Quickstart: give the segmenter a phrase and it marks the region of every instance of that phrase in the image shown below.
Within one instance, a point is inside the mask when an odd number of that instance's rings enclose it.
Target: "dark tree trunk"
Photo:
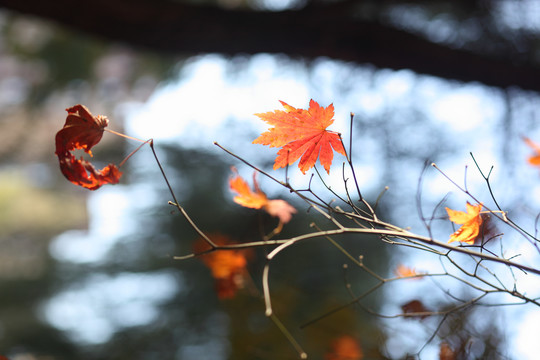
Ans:
[[[242,10],[232,10],[159,0],[81,0],[76,2],[65,0],[48,1],[34,0],[0,0],[0,6],[13,10],[42,17],[90,34],[159,52],[182,54],[219,53],[227,55],[265,53],[283,53],[293,57],[312,59],[322,56],[362,64],[371,64],[380,68],[409,69],[418,73],[467,82],[477,81],[489,86],[505,88],[515,86],[528,90],[540,91],[540,67],[536,64],[515,62],[510,53],[498,58],[453,48],[433,43],[421,37],[379,23],[363,21],[359,17],[351,16],[350,2],[333,5],[312,5],[300,10],[276,12],[265,12]]]

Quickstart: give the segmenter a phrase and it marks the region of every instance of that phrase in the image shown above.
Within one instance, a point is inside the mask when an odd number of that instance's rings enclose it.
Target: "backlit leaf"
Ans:
[[[234,176],[230,178],[229,182],[229,186],[232,191],[237,193],[238,195],[233,198],[233,200],[240,205],[250,208],[259,209],[267,205],[268,199],[264,193],[259,189],[258,184],[255,177],[255,172],[253,177],[254,185],[254,191],[251,190],[247,182],[243,178],[239,176],[235,169],[233,167]]]
[[[280,100],[286,111],[279,110],[278,111],[254,114],[273,127],[259,136],[252,143],[266,145],[273,147],[281,147],[277,154],[274,165],[274,170],[295,163],[300,157],[299,168],[304,174],[315,165],[317,158],[325,170],[329,173],[334,150],[341,154],[345,155],[345,151],[339,134],[325,129],[334,122],[334,108],[332,104],[325,108],[320,106],[317,102],[311,99],[309,110],[297,109]]]
[[[74,155],[68,152],[64,157],[59,157],[60,169],[64,176],[70,181],[75,184],[91,190],[95,190],[105,184],[117,184],[122,174],[114,164],[110,164],[98,171],[92,164],[81,157],[81,159],[76,159]]]
[[[482,204],[472,205],[467,202],[466,206],[467,212],[452,210],[447,207],[446,210],[450,220],[456,224],[462,225],[459,229],[450,236],[449,243],[454,241],[467,243],[473,245],[480,231],[480,227],[482,223],[482,218],[480,213],[482,208]]]
[[[82,158],[76,159],[72,151],[79,149],[83,150],[92,156],[91,150],[101,139],[105,128],[108,124],[108,120],[104,115],[93,116],[87,108],[83,105],[76,105],[67,109],[68,115],[63,128],[57,132],[55,140],[56,149],[55,152],[58,158],[61,171],[66,178],[73,183],[91,190],[95,190],[105,184],[117,184],[122,174],[116,166],[111,163],[99,171],[89,162]]]
[[[285,201],[283,200],[274,200],[268,199],[265,193],[261,191],[256,180],[255,172],[253,176],[254,190],[250,190],[248,183],[242,178],[238,174],[235,168],[233,168],[234,176],[230,178],[229,183],[230,190],[239,194],[232,199],[237,203],[245,207],[257,209],[263,209],[272,216],[279,218],[282,224],[288,223],[292,219],[292,214],[296,213],[296,209]]]
[[[108,125],[108,121],[107,117],[99,115],[94,117],[85,106],[79,104],[67,109],[68,114],[64,126],[56,135],[56,154],[61,153],[66,150],[71,151],[77,149],[82,149],[91,155],[91,148],[97,144],[101,140],[104,130]]]

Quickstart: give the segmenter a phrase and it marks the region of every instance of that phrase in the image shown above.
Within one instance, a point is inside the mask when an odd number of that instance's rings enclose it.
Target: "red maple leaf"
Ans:
[[[122,174],[114,164],[110,164],[99,171],[89,162],[82,158],[76,159],[72,152],[80,148],[92,156],[91,150],[101,139],[105,128],[108,124],[108,120],[104,115],[93,116],[85,106],[79,104],[67,109],[68,115],[63,128],[57,132],[55,140],[56,144],[56,149],[55,153],[58,157],[61,171],[66,178],[73,183],[91,190],[95,190],[105,184],[117,184]]]
[[[254,114],[273,127],[259,136],[253,143],[267,145],[271,147],[280,147],[274,165],[274,169],[287,166],[293,163],[301,157],[299,164],[300,170],[304,173],[315,165],[317,158],[328,174],[333,158],[333,150],[345,156],[345,152],[339,133],[326,130],[334,121],[334,108],[332,104],[325,108],[320,106],[316,101],[310,100],[309,110],[297,109],[280,100],[286,111],[279,110],[278,111]]]
[[[65,151],[71,151],[77,149],[82,149],[91,155],[91,148],[97,144],[101,140],[104,130],[108,125],[108,121],[107,117],[99,115],[94,117],[85,106],[79,104],[67,109],[68,114],[64,126],[56,135],[56,155]]]

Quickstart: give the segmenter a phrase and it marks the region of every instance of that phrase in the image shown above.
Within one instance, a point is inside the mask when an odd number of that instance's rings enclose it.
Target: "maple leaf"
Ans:
[[[360,345],[356,339],[350,336],[344,335],[334,340],[332,343],[330,352],[326,353],[325,358],[327,360],[359,360],[363,359],[363,353],[362,349]]]
[[[252,191],[246,181],[239,176],[235,168],[233,168],[234,176],[230,178],[229,183],[230,189],[238,194],[232,200],[245,207],[257,209],[263,209],[268,212],[271,216],[278,217],[283,224],[287,223],[292,219],[292,214],[296,213],[296,209],[285,201],[283,200],[274,200],[268,199],[265,193],[261,191],[256,180],[256,172],[253,176],[254,190]]]
[[[91,155],[91,148],[97,144],[101,140],[104,130],[108,125],[108,121],[107,117],[99,115],[94,117],[84,105],[79,104],[67,109],[68,114],[64,126],[56,135],[56,155],[65,151],[71,151],[77,149],[82,149]]]
[[[534,142],[530,139],[526,137],[523,137],[524,142],[535,151],[535,154],[530,156],[528,159],[529,164],[533,165],[534,166],[540,166],[540,145]]]
[[[75,184],[91,190],[95,190],[105,184],[117,184],[122,174],[114,164],[110,164],[99,171],[89,162],[81,158],[77,160],[71,151],[80,149],[92,156],[91,149],[101,140],[104,130],[108,125],[108,120],[104,115],[93,116],[85,106],[79,104],[67,109],[68,115],[63,128],[57,132],[55,140],[56,145],[56,149],[55,153],[58,158],[62,174],[70,181]]]
[[[334,108],[332,104],[325,108],[320,106],[316,101],[310,100],[309,110],[297,109],[280,100],[286,111],[278,110],[271,112],[254,114],[273,127],[259,136],[252,143],[266,145],[273,147],[281,147],[277,154],[274,165],[273,170],[293,164],[301,157],[298,166],[303,174],[314,166],[318,157],[320,163],[328,173],[333,159],[333,150],[343,155],[346,155],[339,133],[326,130],[334,121]]]
[[[449,243],[454,241],[467,243],[473,245],[480,231],[480,227],[482,223],[482,217],[480,213],[482,208],[482,203],[475,205],[471,205],[468,201],[466,205],[467,212],[453,210],[446,207],[447,212],[450,220],[456,224],[462,225],[459,229],[450,236]]]
[[[212,276],[215,280],[215,286],[219,299],[231,298],[235,296],[236,292],[244,286],[244,282],[247,275],[247,259],[249,252],[242,250],[217,250],[204,255],[200,258],[206,266],[210,269]],[[221,245],[226,245],[232,243],[228,237],[219,234],[215,234],[211,236],[215,244]],[[195,252],[199,253],[209,250],[209,246],[201,237],[194,245]]]

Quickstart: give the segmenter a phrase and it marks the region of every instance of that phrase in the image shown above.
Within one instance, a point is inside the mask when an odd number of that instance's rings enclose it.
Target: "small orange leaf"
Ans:
[[[334,108],[332,104],[325,108],[320,106],[317,102],[311,99],[309,110],[297,109],[280,100],[286,111],[279,110],[255,115],[273,127],[259,136],[252,143],[266,145],[273,147],[280,147],[274,165],[274,170],[292,164],[301,157],[298,167],[304,174],[315,165],[317,157],[328,174],[333,158],[333,150],[345,155],[345,150],[338,133],[326,130],[333,122]]]
[[[450,236],[449,243],[454,241],[467,243],[473,245],[480,231],[480,227],[482,223],[482,218],[480,213],[483,205],[481,203],[477,205],[471,205],[468,201],[466,205],[467,212],[453,210],[446,207],[447,212],[450,220],[456,224],[462,225],[459,229]]]
[[[533,165],[534,166],[540,166],[540,145],[534,142],[530,139],[526,137],[522,138],[526,144],[534,150],[535,154],[530,156],[528,159],[529,164]]]
[[[409,277],[413,277],[410,279],[420,279],[420,278],[415,276],[420,275],[420,274],[416,272],[417,271],[413,268],[408,267],[402,264],[399,264],[395,271],[395,274],[399,277],[404,278]]]
[[[245,207],[257,209],[263,209],[272,216],[278,217],[283,224],[287,223],[292,219],[292,214],[296,213],[296,209],[285,201],[283,200],[272,200],[268,199],[264,192],[261,191],[256,180],[256,173],[253,174],[254,190],[252,191],[246,181],[239,176],[235,168],[232,168],[234,176],[230,178],[229,183],[230,189],[238,194],[232,199],[237,203]]]
[[[336,339],[332,342],[331,349],[325,356],[325,360],[359,360],[363,359],[363,352],[361,347],[359,343],[356,339],[351,336],[344,335]]]
[[[260,209],[268,203],[268,199],[264,193],[259,188],[255,176],[255,172],[253,177],[254,185],[254,191],[252,191],[247,183],[244,179],[240,177],[233,167],[234,176],[230,178],[229,183],[230,189],[238,194],[232,199],[238,204],[249,208]]]
[[[63,128],[57,132],[55,140],[56,149],[55,152],[58,158],[61,171],[66,178],[73,183],[91,190],[95,190],[105,184],[117,184],[122,174],[115,165],[110,164],[99,171],[89,162],[82,159],[76,159],[72,152],[80,148],[92,156],[91,150],[101,139],[105,128],[108,124],[108,120],[104,115],[93,116],[85,106],[79,104],[67,109],[68,115]]]

